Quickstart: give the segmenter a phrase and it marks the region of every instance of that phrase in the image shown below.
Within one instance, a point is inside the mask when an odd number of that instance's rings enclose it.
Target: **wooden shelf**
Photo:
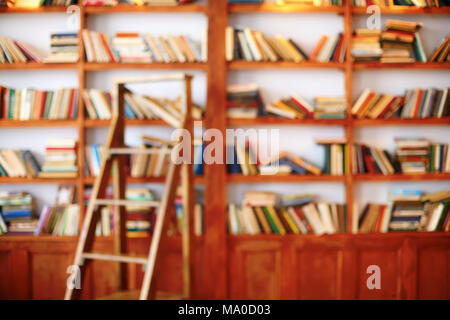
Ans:
[[[308,126],[317,125],[321,126],[326,125],[332,125],[341,126],[347,123],[347,119],[291,119],[279,117],[271,116],[261,117],[253,119],[244,119],[228,118],[227,122],[229,126],[242,126],[265,125],[291,125],[295,126],[300,125],[306,125]]]
[[[131,184],[150,183],[164,183],[165,181],[165,177],[148,177],[136,178],[128,176],[127,178],[126,176],[126,182]],[[89,176],[91,177],[84,177],[82,182],[86,185],[92,185],[95,181],[95,177],[93,176]],[[202,176],[194,176],[194,183],[196,184],[200,184],[204,183],[204,177]]]
[[[450,180],[450,173],[428,173],[424,174],[395,174],[391,175],[375,174],[360,174],[354,175],[354,181],[377,181],[381,182],[398,181],[427,181],[440,180],[444,181],[446,180]]]
[[[190,4],[174,6],[168,5],[154,5],[140,6],[132,5],[121,4],[114,6],[85,6],[85,12],[89,14],[99,14],[122,13],[156,13],[160,12],[179,13],[186,13],[191,12],[206,13],[206,6],[198,4]]]
[[[353,126],[359,127],[368,126],[398,126],[421,125],[450,125],[450,117],[445,117],[443,118],[435,118],[413,119],[396,118],[390,119],[353,119],[352,122]]]
[[[237,60],[228,62],[228,68],[232,70],[253,69],[345,69],[345,63],[327,62],[317,62],[307,61],[298,63],[285,61],[275,62],[263,62],[251,61]]]
[[[31,69],[35,70],[46,69],[77,69],[78,67],[78,63],[43,63],[31,62],[28,62],[24,63],[0,63],[0,70],[12,70]]]
[[[227,182],[230,183],[286,183],[309,182],[345,182],[345,176],[319,175],[308,174],[302,175],[298,174],[280,175],[250,175],[246,176],[241,174],[227,174]]]
[[[340,6],[319,6],[296,4],[289,4],[279,5],[275,3],[264,3],[262,4],[229,4],[228,7],[229,12],[234,13],[344,13],[344,7]]]
[[[435,62],[421,63],[423,62],[405,63],[392,63],[370,62],[356,62],[352,64],[354,69],[358,70],[373,69],[416,69],[445,70],[450,69],[450,62],[439,63]]]
[[[79,122],[76,120],[53,120],[44,119],[40,120],[0,120],[0,127],[55,127],[78,126]]]
[[[78,179],[79,178],[41,178],[35,177],[37,178],[17,177],[0,177],[0,184],[54,184],[77,183]]]
[[[380,13],[385,14],[390,14],[394,15],[401,14],[450,14],[450,7],[444,7],[438,8],[434,7],[430,8],[421,8],[413,6],[380,6]],[[367,7],[352,7],[352,14],[359,15],[363,15],[367,14]]]
[[[85,70],[90,71],[108,70],[123,69],[193,69],[206,70],[206,64],[201,62],[197,62],[191,63],[188,62],[184,63],[156,63],[158,62],[150,63],[98,63],[86,62],[83,64]]]
[[[67,9],[67,6],[40,6],[42,7],[32,8],[21,8],[17,7],[5,8],[0,8],[0,14],[21,13],[29,13],[33,14],[42,13],[65,13]]]
[[[167,122],[163,120],[159,119],[127,119],[125,122],[126,125],[133,126],[168,126]],[[84,124],[85,127],[105,127],[109,126],[110,122],[110,120],[95,119],[85,119]]]

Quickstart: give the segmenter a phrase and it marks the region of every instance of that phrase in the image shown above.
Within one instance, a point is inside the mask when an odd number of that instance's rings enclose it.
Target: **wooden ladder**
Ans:
[[[192,262],[190,251],[192,247],[192,212],[194,199],[192,161],[179,164],[170,161],[166,176],[163,195],[161,201],[130,201],[125,199],[125,182],[126,177],[125,162],[127,154],[153,153],[152,149],[132,148],[127,148],[124,142],[124,94],[127,90],[125,84],[170,81],[179,81],[183,84],[182,107],[183,118],[180,122],[180,127],[188,131],[192,138],[193,126],[192,119],[191,84],[192,76],[184,74],[172,74],[167,75],[115,80],[115,96],[111,123],[105,149],[105,156],[102,162],[100,172],[95,181],[78,242],[73,265],[77,267],[83,285],[86,267],[94,260],[114,261],[119,263],[118,291],[122,292],[127,290],[127,263],[141,264],[146,269],[138,298],[144,300],[156,298],[155,278],[158,271],[158,262],[160,254],[160,245],[164,244],[167,233],[169,214],[174,213],[176,189],[181,175],[181,181],[183,205],[182,246],[183,294],[176,296],[183,299],[189,299],[191,294]],[[127,255],[126,226],[126,216],[125,205],[137,205],[157,207],[157,215],[148,256]],[[115,206],[115,211],[114,254],[92,252],[96,226],[99,220],[101,207],[107,205]],[[76,289],[68,285],[65,294],[65,300],[80,299],[81,289]],[[105,199],[106,190],[112,175],[113,199]],[[190,149],[190,160],[192,160],[192,139]],[[165,295],[163,299],[170,299],[171,295]],[[124,297],[130,298],[126,293]]]

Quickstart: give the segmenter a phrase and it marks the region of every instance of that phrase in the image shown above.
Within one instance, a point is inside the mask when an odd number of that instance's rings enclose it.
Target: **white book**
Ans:
[[[353,205],[352,223],[351,228],[351,232],[352,234],[356,234],[358,233],[359,225],[359,213],[360,215],[359,209],[359,205],[356,201]]]
[[[244,28],[243,31],[245,38],[249,48],[254,61],[261,61],[262,59],[262,55],[253,37],[252,32],[249,28]]]
[[[154,58],[157,62],[164,62],[164,58],[163,55],[158,47],[156,40],[152,35],[147,33],[147,34],[144,35],[145,38]]]
[[[313,230],[316,235],[321,235],[325,233],[326,229],[322,222],[315,206],[312,202],[310,204],[303,206],[302,210],[309,223],[311,224]]]
[[[230,230],[228,231],[232,234],[238,234],[239,232],[237,218],[235,215],[233,207],[234,207],[234,204],[230,204],[228,208],[228,217]]]
[[[201,49],[201,61],[203,62],[207,62],[208,56],[208,34],[207,29],[205,29],[202,34]]]
[[[259,32],[254,32],[255,37],[262,49],[265,53],[271,62],[276,62],[278,59],[276,54],[271,47],[266,41],[263,36],[262,32],[261,32],[257,31]]]
[[[253,235],[261,233],[259,229],[258,224],[256,220],[256,218],[251,207],[245,206],[241,209],[241,213],[243,217],[244,223],[246,227],[248,233]]]
[[[31,110],[30,101],[30,96],[31,92],[30,89],[25,89],[22,89],[22,93],[21,97],[20,108],[19,120],[29,120],[30,108]]]
[[[226,51],[226,61],[232,61],[234,58],[234,28],[230,26],[227,26],[225,31]]]
[[[97,89],[90,89],[89,91],[89,95],[98,114],[100,119],[110,119],[111,117],[111,113],[107,105],[106,104],[105,100],[102,96],[102,93]]]
[[[447,88],[446,90],[444,87],[442,97],[440,101],[440,104],[438,110],[437,117],[440,118],[443,116],[444,106],[445,106],[448,94],[448,93],[450,89]]]
[[[94,50],[92,41],[89,41],[93,39],[90,36],[90,31],[88,30],[83,30],[82,32],[82,36],[85,50],[87,62],[96,62],[96,58]]]
[[[163,167],[165,163],[166,158],[171,155],[167,153],[168,148],[166,147],[162,147],[160,150],[158,159],[156,164],[155,167],[153,176],[155,177],[159,177],[161,176]]]
[[[286,118],[292,119],[296,118],[296,114],[293,112],[288,112],[290,111],[280,109],[270,104],[269,104],[265,106],[265,110],[269,113],[270,113]]]
[[[244,56],[244,59],[247,61],[252,61],[252,55],[249,48],[244,34],[242,31],[238,31],[237,34],[238,39]]]
[[[245,148],[242,146],[236,144],[236,146],[235,146],[238,163],[244,176],[249,175],[249,171],[245,160]]]
[[[332,48],[333,49],[339,39],[339,35],[332,35],[328,37],[323,47],[319,53],[317,57],[317,61],[322,62],[328,62],[330,59],[333,52]]]
[[[371,91],[370,89],[366,88],[359,97],[353,106],[351,111],[354,116],[362,106],[364,102],[367,98]]]
[[[175,117],[166,110],[161,106],[155,103],[154,102],[144,98],[145,99],[140,99],[139,102],[141,106],[146,108],[151,111],[151,113],[165,121],[172,126],[176,128],[181,128],[181,121]]]
[[[444,208],[444,204],[443,203],[439,203],[430,214],[431,214],[428,223],[426,227],[426,231],[430,232],[432,231],[436,231],[440,218],[441,215]]]
[[[325,233],[332,234],[336,232],[335,227],[333,226],[331,214],[329,206],[327,203],[322,202],[317,204],[321,220],[325,229],[324,228]]]
[[[179,47],[177,42],[174,36],[173,35],[169,35],[167,38],[169,46],[170,46],[176,57],[179,62],[184,63],[186,62],[186,58]]]
[[[295,210],[293,207],[289,207],[288,209],[288,213],[289,213],[291,217],[294,221],[296,225],[299,229],[302,234],[307,234],[308,232],[307,228],[306,227],[302,222],[295,212]]]

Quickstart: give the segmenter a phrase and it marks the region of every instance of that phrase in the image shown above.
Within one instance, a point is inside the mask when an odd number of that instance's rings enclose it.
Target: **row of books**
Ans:
[[[439,45],[432,54],[429,59],[430,62],[446,62],[450,61],[450,35],[447,35],[441,42]]]
[[[52,139],[47,141],[46,146],[46,156],[44,164],[38,177],[45,178],[73,178],[77,177],[78,171],[76,148],[77,144],[75,140],[71,139]]]
[[[0,7],[3,6],[18,8],[36,8],[42,6],[68,6],[72,4],[76,4],[79,2],[76,0],[4,0],[0,1]]]
[[[36,227],[34,231],[34,235],[40,235],[47,234],[61,236],[74,236],[78,235],[79,219],[79,204],[69,204],[71,205],[57,206],[44,206],[40,214]]]
[[[419,88],[406,90],[405,96],[394,96],[390,94],[379,94],[367,88],[366,88],[358,98],[352,108],[352,114],[357,118],[385,119],[388,118],[428,118],[432,117],[439,118],[450,116],[450,101],[449,88],[438,89],[434,88],[423,89]]]
[[[234,28],[230,25],[226,29],[226,61],[236,60],[257,61],[289,61],[293,62],[312,61],[326,62],[330,61],[343,62],[345,58],[345,47],[344,38],[342,34],[326,36],[322,36],[313,51],[309,57],[294,40],[278,35],[274,37],[270,37],[259,31],[252,30],[249,28]]]
[[[287,4],[292,4],[311,5],[319,7],[325,6],[323,7],[330,6],[342,6],[344,1],[340,0],[281,0],[276,2],[280,4],[280,5]]]
[[[353,231],[360,233],[382,232],[395,231],[426,231],[430,232],[437,231],[446,232],[450,231],[450,209],[448,205],[450,198],[450,192],[445,190],[424,196],[420,190],[414,189],[393,189],[390,196],[390,201],[387,205],[381,204],[368,203],[359,214],[355,215],[353,226]]]
[[[345,118],[346,110],[346,100],[342,97],[315,97],[315,105],[311,104],[308,100],[297,94],[292,94],[289,98],[281,99],[270,104],[265,104],[262,98],[259,88],[256,84],[236,84],[227,86],[227,99],[226,103],[227,109],[227,118],[254,118],[272,115],[292,119],[296,118],[300,119],[307,118],[327,119],[332,118]]]
[[[0,119],[18,120],[59,119],[76,119],[78,108],[78,90],[73,88],[61,88],[54,90],[39,90],[30,88],[20,89],[0,86]]]
[[[43,62],[43,57],[30,46],[19,40],[15,41],[13,39],[2,36],[0,36],[0,63],[12,63],[35,62]]]
[[[201,44],[196,42],[189,37],[181,35],[177,36],[172,35],[164,36],[155,36],[148,33],[141,36],[137,33],[126,33],[122,32],[116,33],[111,42],[103,33],[89,30],[83,30],[82,34],[86,57],[87,62],[141,62],[145,63],[156,62],[164,62],[168,63],[173,62],[206,62],[206,44],[204,40]]]
[[[345,205],[324,202],[314,203],[313,195],[309,194],[305,194],[287,195],[282,197],[280,206],[276,208],[277,202],[277,196],[274,192],[251,191],[246,191],[244,199],[241,207],[235,204],[229,204],[227,226],[230,234],[278,234],[282,235],[289,234],[305,234],[312,233],[319,235],[326,233],[330,234],[337,233],[343,233],[347,231],[346,221],[347,221]]]
[[[0,149],[0,176],[9,177],[37,177],[42,169],[34,156],[31,151],[27,150]]]
[[[79,43],[78,37],[78,33],[54,33],[50,35],[50,54],[45,58],[43,62],[48,63],[74,63],[78,61],[79,57],[78,43]]]
[[[442,7],[449,6],[450,4],[447,0],[353,0],[353,5],[358,6],[364,6],[362,7],[373,5],[377,5],[385,7],[394,8],[397,6],[413,6],[417,7],[422,8]]]
[[[353,159],[353,174],[382,174],[386,175],[398,173],[411,174],[450,172],[450,157],[448,151],[448,144],[432,144],[425,139],[396,139],[397,145],[395,156],[380,148],[370,147],[363,144],[355,144],[352,155]]]
[[[36,227],[37,221],[34,217],[34,212],[35,202],[33,197],[28,192],[0,192],[0,234],[11,233],[20,234],[33,232],[35,227]]]
[[[84,6],[115,6],[119,4],[123,5],[124,4],[141,6],[148,5],[182,5],[190,3],[196,0],[84,0],[83,2]]]
[[[131,119],[165,119],[170,123],[175,123],[174,116],[177,121],[181,117],[182,103],[181,96],[174,99],[166,98],[156,98],[135,93],[129,91],[124,94],[124,110],[126,118]],[[112,114],[112,97],[111,93],[96,89],[83,89],[82,96],[85,107],[85,116],[91,119],[110,119]],[[196,105],[192,105],[192,115],[194,119],[201,119],[203,114],[203,109]]]

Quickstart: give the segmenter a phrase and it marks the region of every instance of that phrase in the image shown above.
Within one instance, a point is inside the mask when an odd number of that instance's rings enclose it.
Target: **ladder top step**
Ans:
[[[160,205],[160,201],[154,201],[134,200],[114,199],[98,199],[94,200],[95,205],[103,205],[124,206],[140,206],[157,207]]]
[[[115,154],[170,154],[172,149],[168,148],[110,148],[108,152],[110,155]]]
[[[82,258],[86,259],[95,260],[114,261],[118,262],[131,263],[143,264],[143,265],[147,264],[148,257],[144,256],[126,255],[119,255],[100,253],[91,252],[87,252],[82,254]]]

